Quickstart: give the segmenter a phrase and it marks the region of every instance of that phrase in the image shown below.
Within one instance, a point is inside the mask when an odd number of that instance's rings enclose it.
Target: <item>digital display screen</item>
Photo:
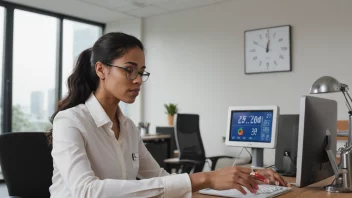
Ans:
[[[269,111],[265,110],[266,111],[231,111],[231,117],[230,138],[229,136],[230,141],[254,142],[271,143],[272,129],[273,115],[273,111]]]

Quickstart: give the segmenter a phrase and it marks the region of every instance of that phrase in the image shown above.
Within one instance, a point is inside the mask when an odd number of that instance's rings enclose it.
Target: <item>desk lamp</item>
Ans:
[[[352,135],[351,131],[352,125],[352,109],[351,105],[352,99],[348,92],[348,85],[341,83],[334,78],[330,76],[323,76],[316,80],[313,84],[311,90],[311,94],[331,93],[334,92],[342,92],[345,98],[349,116],[348,140],[348,144],[352,146]]]

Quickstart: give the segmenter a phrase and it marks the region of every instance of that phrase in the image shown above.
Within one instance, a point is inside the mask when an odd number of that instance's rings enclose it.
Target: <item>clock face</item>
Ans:
[[[256,73],[276,72],[285,71],[291,71],[291,51],[290,26],[281,26],[279,27],[274,27],[255,30],[250,30],[245,32],[245,74]]]

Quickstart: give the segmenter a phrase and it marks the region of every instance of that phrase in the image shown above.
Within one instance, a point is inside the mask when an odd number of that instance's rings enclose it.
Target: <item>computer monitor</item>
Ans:
[[[297,152],[298,138],[299,118],[299,114],[280,114],[278,127],[277,144],[275,150],[275,168],[277,172],[284,176],[289,176],[294,177],[296,176]]]
[[[279,112],[279,106],[233,106],[228,108],[228,116],[226,136],[226,140],[225,144],[228,146],[244,147],[248,147],[252,148],[252,166],[257,167],[263,167],[263,148],[275,148],[276,144],[277,129]]]
[[[336,143],[337,121],[337,103],[333,100],[309,96],[304,96],[301,98],[300,109],[298,143],[296,182],[297,187],[304,187],[311,184],[325,179],[334,175],[334,169],[336,168],[331,163],[328,156],[327,149],[332,151],[331,155],[335,160],[336,154]],[[330,137],[326,135],[330,133]]]

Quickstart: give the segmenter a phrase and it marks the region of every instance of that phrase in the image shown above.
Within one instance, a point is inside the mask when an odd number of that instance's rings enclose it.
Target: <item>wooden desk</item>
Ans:
[[[292,188],[291,192],[289,192],[278,197],[287,198],[328,198],[332,197],[339,198],[350,198],[352,197],[352,193],[329,193],[324,190],[323,187],[330,184],[333,181],[334,177],[332,177],[322,181],[303,188],[298,188],[294,186],[292,186]],[[193,193],[192,197],[195,198],[215,198],[215,196],[203,195],[197,192]],[[295,178],[285,177],[286,181],[291,182],[295,182]]]

